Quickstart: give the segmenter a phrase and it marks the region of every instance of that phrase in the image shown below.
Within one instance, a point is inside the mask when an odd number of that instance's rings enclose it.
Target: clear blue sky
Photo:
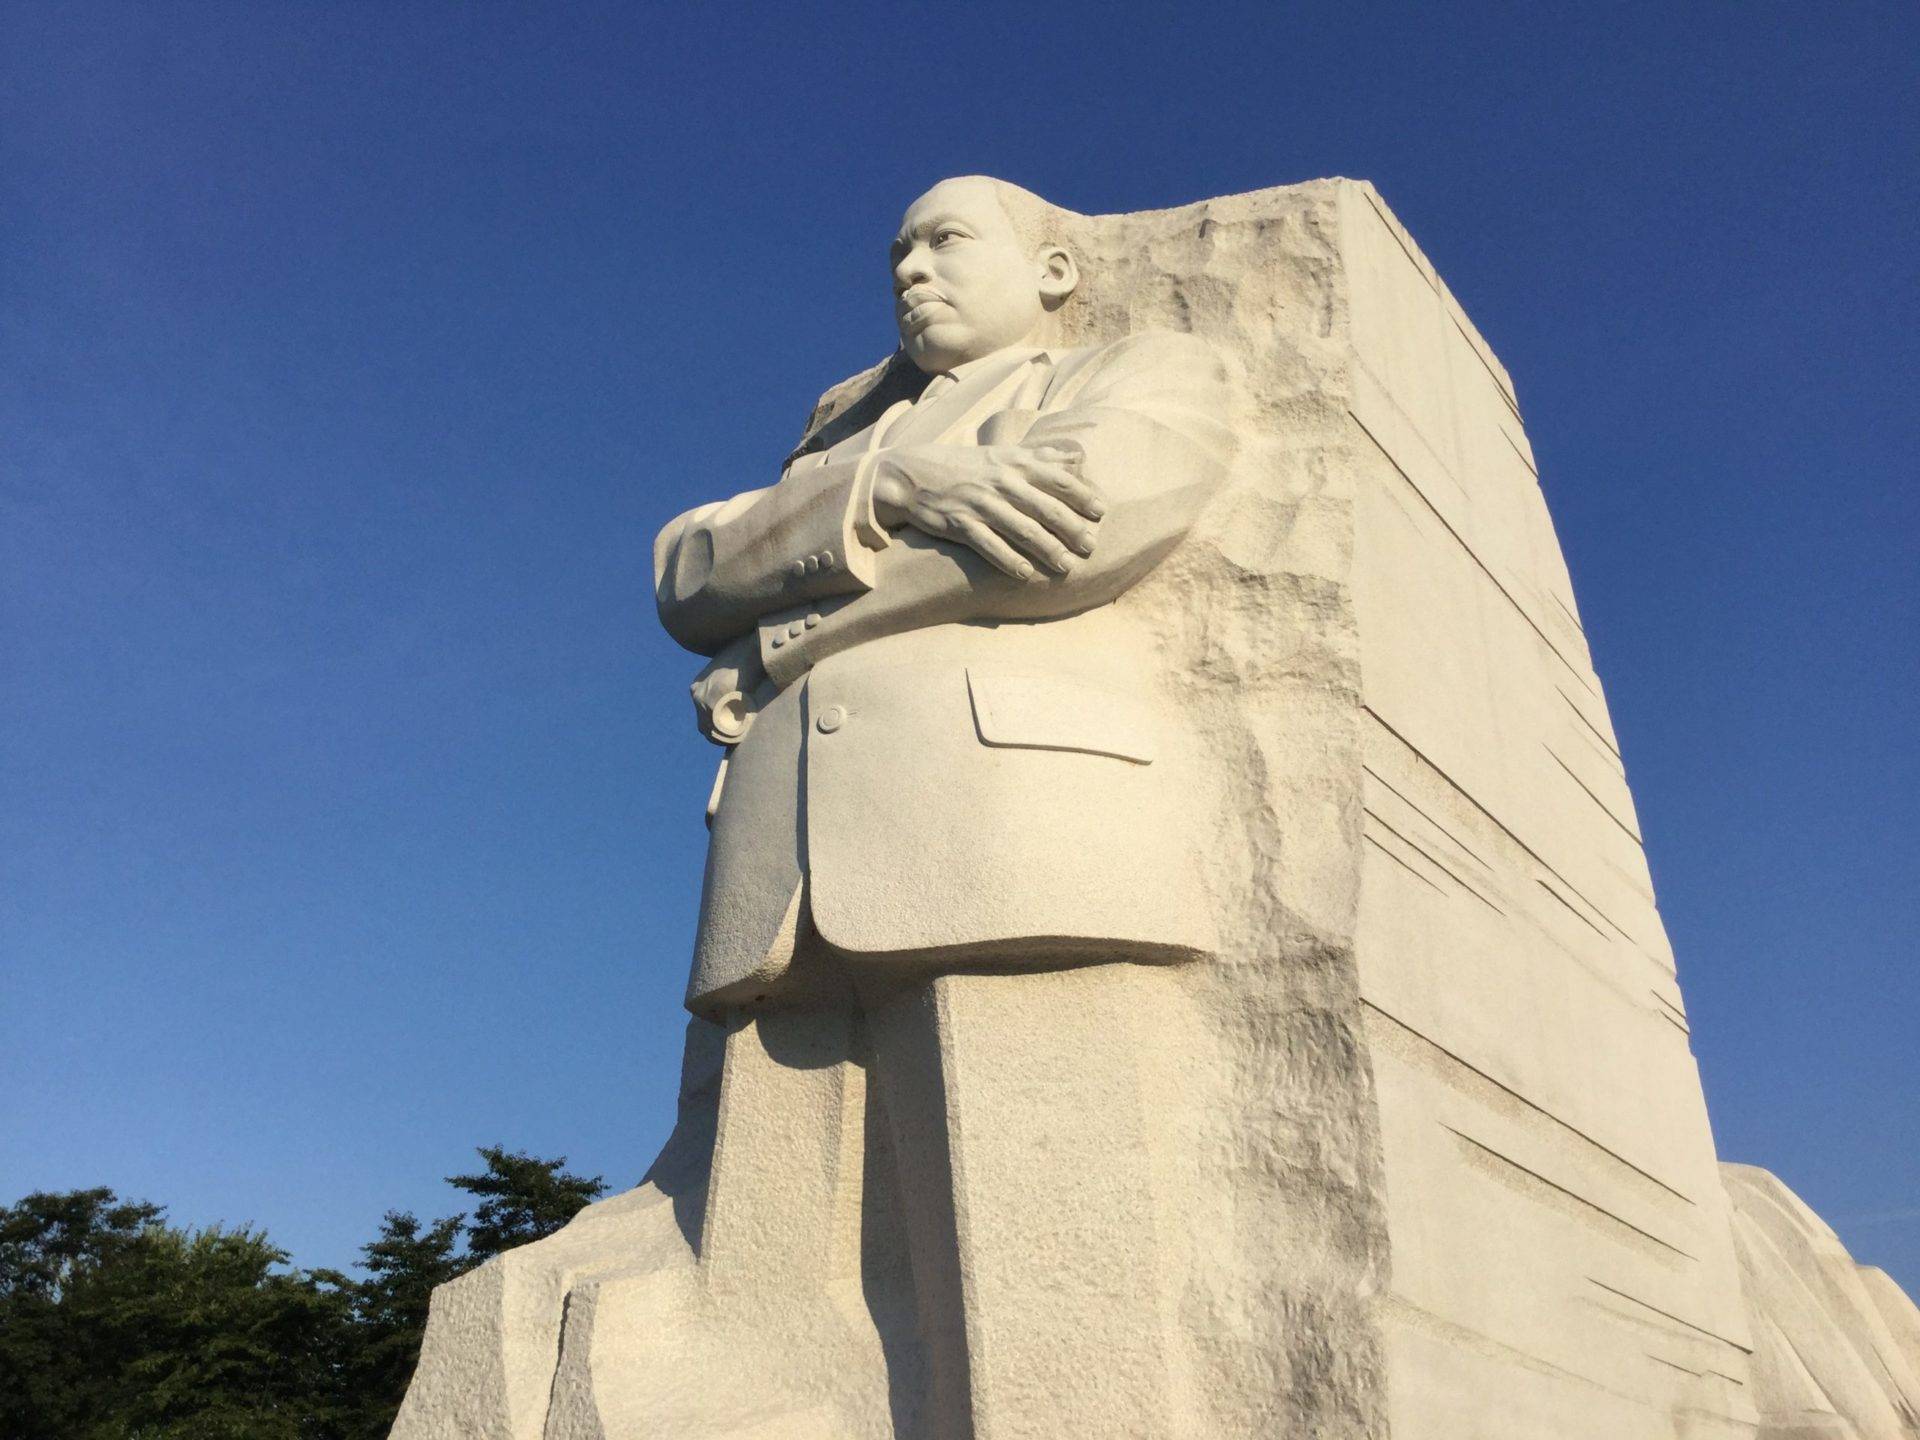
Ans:
[[[1860,4],[1042,6],[9,3],[0,22],[0,1194],[97,1184],[169,1204],[180,1221],[261,1223],[305,1264],[347,1263],[387,1208],[452,1209],[439,1179],[497,1140],[632,1183],[669,1127],[713,753],[690,727],[689,662],[655,627],[644,572],[652,532],[684,505],[768,480],[819,390],[892,347],[883,248],[904,202],[941,175],[989,170],[1085,211],[1133,210],[1337,173],[1376,181],[1514,373],[1634,783],[1723,1154],[1776,1168],[1853,1246],[1920,1294],[1920,1073],[1915,752],[1920,298],[1920,6]]]

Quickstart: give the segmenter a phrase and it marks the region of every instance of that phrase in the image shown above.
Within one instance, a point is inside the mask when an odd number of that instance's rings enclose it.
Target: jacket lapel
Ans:
[[[848,458],[876,448],[906,444],[966,443],[1010,443],[1019,437],[1011,433],[1003,439],[979,435],[982,425],[1008,410],[1025,412],[1025,419],[1044,409],[1063,374],[1055,360],[1080,353],[1037,351],[969,375],[930,401],[896,401],[874,423],[826,448],[794,461],[795,469]]]
[[[1045,352],[1038,352],[988,366],[969,374],[937,398],[917,405],[900,419],[882,436],[882,443],[889,446],[912,444],[966,443],[988,415],[1003,407],[1022,390],[1036,363],[1045,364]]]

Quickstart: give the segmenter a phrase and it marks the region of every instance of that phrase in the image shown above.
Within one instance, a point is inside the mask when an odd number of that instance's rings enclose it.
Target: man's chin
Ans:
[[[937,323],[903,338],[903,348],[916,367],[929,374],[943,373],[964,362],[972,351],[968,343],[971,337],[960,327]]]

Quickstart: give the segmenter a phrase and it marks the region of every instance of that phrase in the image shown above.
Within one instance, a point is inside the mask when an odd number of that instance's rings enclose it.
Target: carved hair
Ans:
[[[1072,219],[1080,218],[1017,184],[989,176],[978,175],[961,178],[983,182],[993,186],[1002,208],[1023,249],[1029,254],[1050,246],[1073,250],[1069,235]]]

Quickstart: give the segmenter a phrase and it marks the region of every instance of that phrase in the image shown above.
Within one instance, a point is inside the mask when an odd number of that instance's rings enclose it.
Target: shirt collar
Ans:
[[[986,369],[1004,367],[1010,372],[1018,363],[1023,363],[1047,352],[1043,347],[1015,345],[960,364],[945,373],[956,383]]]

